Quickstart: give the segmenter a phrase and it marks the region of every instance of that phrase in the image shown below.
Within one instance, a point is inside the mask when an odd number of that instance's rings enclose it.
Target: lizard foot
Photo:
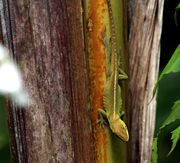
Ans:
[[[106,114],[104,110],[100,109],[98,109],[98,122],[97,123],[102,127],[100,128],[104,128],[107,123],[106,122],[104,118],[104,114]]]

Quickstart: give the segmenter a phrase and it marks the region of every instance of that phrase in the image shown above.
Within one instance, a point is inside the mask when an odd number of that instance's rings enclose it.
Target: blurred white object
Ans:
[[[22,78],[21,73],[17,66],[10,57],[9,54],[9,50],[6,48],[1,44],[0,45],[0,94],[4,95],[8,95],[15,104],[22,107],[27,106],[30,104],[31,100],[27,92],[24,87]]]

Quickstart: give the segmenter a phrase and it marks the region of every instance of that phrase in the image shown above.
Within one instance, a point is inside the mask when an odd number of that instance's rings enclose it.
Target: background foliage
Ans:
[[[180,43],[179,33],[180,35],[180,28],[175,25],[174,18],[175,9],[179,2],[180,1],[174,1],[166,0],[164,8],[164,20],[162,36],[161,57],[161,68],[162,70],[177,47],[176,55],[175,53],[176,58],[172,62],[170,66],[166,67],[165,71],[163,70],[164,77],[160,76],[162,80],[159,83],[159,90],[157,100],[157,110],[156,127],[155,136],[159,137],[154,141],[153,158],[153,163],[157,162],[160,163],[166,163],[170,162],[174,163],[179,162],[178,156],[180,149],[180,142],[178,142],[180,133],[179,130],[175,130],[180,126],[180,102],[174,102],[180,99],[180,87],[179,83],[180,79],[180,73],[177,72],[180,71],[180,46],[177,45]],[[175,147],[173,153],[168,153],[171,151],[171,147]],[[176,20],[179,22],[179,15]],[[175,71],[177,73],[171,73]],[[157,159],[158,156],[158,161]]]

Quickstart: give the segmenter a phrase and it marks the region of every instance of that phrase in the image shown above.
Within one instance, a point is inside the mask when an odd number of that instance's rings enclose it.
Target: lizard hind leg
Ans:
[[[105,127],[103,126],[107,123],[106,122],[104,118],[107,118],[107,114],[105,110],[101,109],[98,109],[98,124],[103,128]]]

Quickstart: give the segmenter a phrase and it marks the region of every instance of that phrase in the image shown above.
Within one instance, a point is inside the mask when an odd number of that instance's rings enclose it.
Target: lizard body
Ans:
[[[121,120],[120,116],[120,112],[122,109],[122,101],[121,88],[118,83],[118,79],[123,80],[123,79],[127,79],[127,76],[122,69],[119,69],[118,57],[116,43],[115,31],[115,27],[113,19],[113,15],[110,0],[107,0],[108,10],[110,23],[111,39],[111,46],[110,59],[111,59],[109,72],[108,72],[107,76],[107,80],[105,85],[103,97],[103,103],[104,109],[100,109],[98,110],[100,114],[104,116],[108,120],[111,130],[120,138],[124,141],[128,141],[129,140],[129,136],[128,131],[126,125],[123,120]],[[101,120],[99,121],[103,123]]]

